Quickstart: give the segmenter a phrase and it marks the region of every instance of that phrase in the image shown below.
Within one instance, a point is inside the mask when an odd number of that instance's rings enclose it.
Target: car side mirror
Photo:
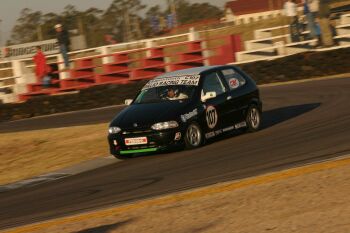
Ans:
[[[212,99],[216,97],[216,92],[208,92],[203,96],[201,98],[202,102],[206,102],[207,100]]]
[[[132,105],[130,104],[134,101],[131,99],[126,99],[125,101],[125,105]]]

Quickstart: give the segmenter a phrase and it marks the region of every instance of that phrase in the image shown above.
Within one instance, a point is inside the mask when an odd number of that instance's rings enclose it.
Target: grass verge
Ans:
[[[32,131],[26,132],[0,134],[0,184],[10,183],[50,172],[88,160],[109,155],[107,140],[106,141],[108,124],[97,124],[99,125],[82,126]]]

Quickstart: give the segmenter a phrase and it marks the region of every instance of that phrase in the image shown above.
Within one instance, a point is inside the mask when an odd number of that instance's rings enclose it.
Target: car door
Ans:
[[[249,95],[249,91],[245,88],[247,81],[243,76],[234,69],[229,67],[225,67],[220,70],[221,77],[225,80],[227,87],[229,88],[227,100],[228,108],[227,113],[227,117],[231,123],[239,123],[245,120],[244,111],[248,106],[250,99]]]
[[[227,88],[217,72],[212,72],[205,75],[204,78],[201,89],[201,98],[202,102],[205,107],[205,116],[203,120],[203,125],[205,125],[205,132],[214,132],[225,127],[225,122],[227,122],[227,108],[226,104],[227,96]],[[208,93],[215,93],[215,96],[205,100],[203,100],[204,96],[208,95]]]

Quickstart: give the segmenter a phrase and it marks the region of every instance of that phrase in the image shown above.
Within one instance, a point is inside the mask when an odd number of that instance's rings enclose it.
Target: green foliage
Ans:
[[[141,3],[141,0],[114,0],[106,10],[101,10],[97,8],[91,8],[84,11],[79,11],[74,5],[67,5],[60,14],[54,13],[50,13],[44,14],[40,11],[36,11],[26,8],[22,10],[16,24],[13,28],[9,44],[16,44],[30,42],[55,38],[56,33],[53,26],[60,22],[69,30],[77,29],[80,33],[84,33],[87,41],[88,47],[100,46],[105,44],[104,37],[105,34],[112,34],[118,42],[134,40],[155,35],[150,25],[150,18],[153,16],[166,18],[170,11],[170,9],[163,10],[159,5],[154,6],[144,12],[146,6]],[[187,0],[173,0],[175,1],[178,20],[178,24],[184,24],[211,18],[221,18],[222,12],[219,8],[207,3],[196,3],[192,4]]]
[[[18,43],[24,43],[34,41],[38,39],[37,34],[37,25],[40,25],[42,22],[42,13],[39,11],[35,11],[35,12],[28,8],[26,8],[21,11],[21,15],[17,20],[16,24],[13,29],[13,31],[17,33],[12,33],[11,39],[11,43],[13,44]]]

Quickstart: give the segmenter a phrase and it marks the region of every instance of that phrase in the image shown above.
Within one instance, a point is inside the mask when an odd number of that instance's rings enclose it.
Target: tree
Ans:
[[[198,3],[190,4],[190,2],[186,0],[176,0],[175,2],[177,10],[177,19],[179,24],[184,24],[196,22],[206,19],[221,18],[224,12],[217,7],[208,3]]]
[[[146,17],[141,17],[141,11],[145,9],[145,5],[141,4],[141,0],[114,0],[108,8],[104,11],[97,8],[91,8],[85,11],[79,11],[74,5],[67,5],[61,14],[51,13],[43,14],[39,11],[33,11],[27,8],[23,9],[12,31],[10,43],[14,44],[19,43],[32,42],[41,39],[50,39],[55,38],[56,33],[54,29],[54,25],[60,23],[64,25],[67,30],[77,29],[86,36],[88,47],[92,47],[99,46],[104,44],[104,34],[112,34],[117,41],[129,41],[157,35],[159,35],[151,29],[151,18],[165,19],[171,13],[170,9],[163,10],[160,6],[151,7],[146,13]],[[211,18],[219,18],[223,12],[220,9],[208,3],[196,3],[192,4],[187,0],[173,0],[176,6],[177,16],[179,23],[184,24]]]
[[[42,13],[39,11],[33,11],[28,8],[26,8],[21,11],[20,16],[17,20],[15,25],[13,29],[12,29],[10,42],[11,44],[22,43],[32,42],[33,41],[38,40],[38,28],[42,23]]]
[[[137,28],[135,25],[136,20],[135,19],[139,20],[138,16],[141,10],[145,9],[145,5],[141,4],[141,0],[114,0],[110,6],[106,11],[103,18],[106,21],[110,31],[114,34],[120,36],[119,40],[129,41],[135,38],[135,36],[138,32],[137,33]]]

